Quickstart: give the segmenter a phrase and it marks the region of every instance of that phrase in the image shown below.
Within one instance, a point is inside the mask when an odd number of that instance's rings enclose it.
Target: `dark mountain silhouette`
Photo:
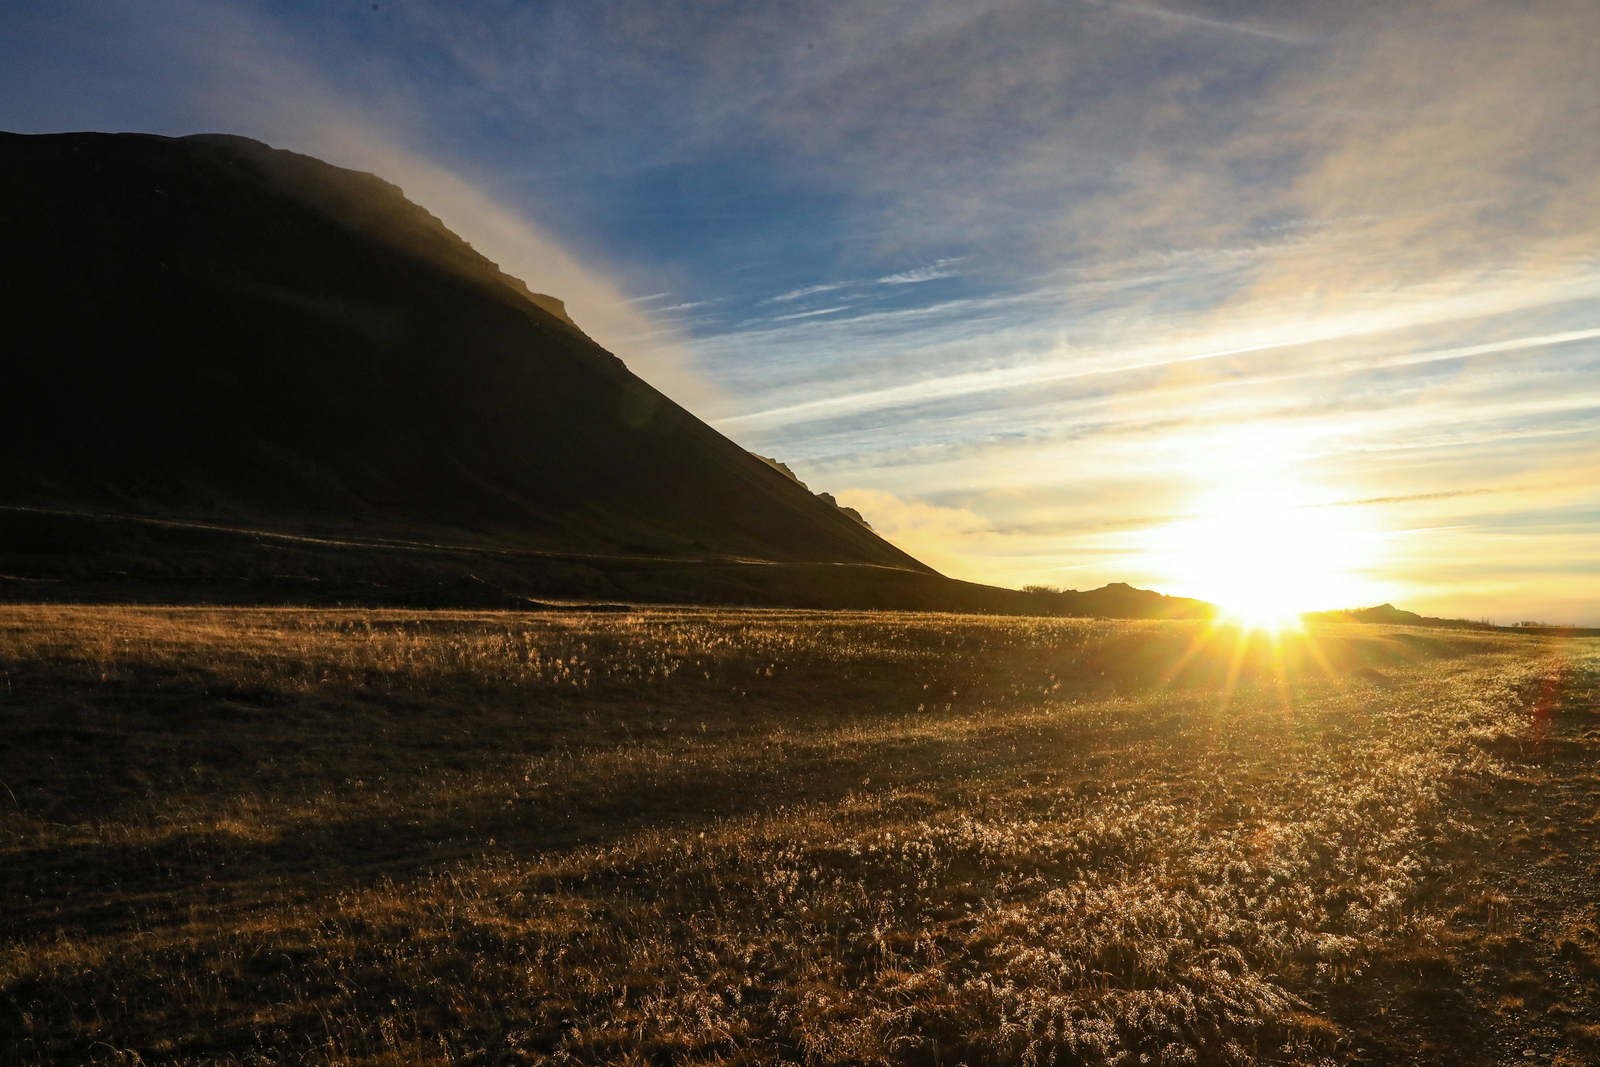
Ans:
[[[786,561],[822,560],[927,569],[780,476],[650,387],[427,214],[382,180],[233,137],[68,136],[6,137],[0,148],[6,239],[7,354],[0,412],[14,441],[5,454],[6,495],[14,502],[87,505],[118,511],[332,522],[355,529],[428,529],[535,547],[648,554],[716,553]]]
[[[948,580],[879,537],[866,525],[710,428],[636,376],[571,323],[558,299],[527,291],[386,181],[236,136],[0,135],[0,566],[14,595],[97,595],[144,586],[163,596],[501,601],[535,595],[1029,611],[1025,594]]]

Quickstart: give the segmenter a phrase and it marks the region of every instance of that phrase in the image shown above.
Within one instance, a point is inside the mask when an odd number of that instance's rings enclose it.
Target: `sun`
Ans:
[[[1276,630],[1298,624],[1301,612],[1356,603],[1361,594],[1360,572],[1365,539],[1351,521],[1347,509],[1307,504],[1301,493],[1287,487],[1257,486],[1219,493],[1203,501],[1199,516],[1165,526],[1161,532],[1166,565],[1178,587],[1221,606],[1244,624]]]

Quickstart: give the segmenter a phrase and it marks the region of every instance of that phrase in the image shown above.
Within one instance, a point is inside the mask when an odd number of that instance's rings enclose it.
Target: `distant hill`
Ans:
[[[1114,589],[1045,601],[1030,594],[949,580],[879,537],[858,517],[727,439],[637,377],[572,323],[558,297],[529,292],[385,180],[235,136],[0,135],[0,598],[389,602],[517,606],[536,596],[1087,614],[1172,610]]]
[[[1600,636],[1600,629],[1530,623],[1525,623],[1514,626],[1499,626],[1486,622],[1455,618],[1451,619],[1425,616],[1386,603],[1373,607],[1308,613],[1303,617],[1310,621],[1325,622],[1345,622],[1424,626],[1428,627],[1526,633],[1562,636]]]
[[[1454,628],[1488,628],[1487,624],[1473,623],[1463,619],[1445,619],[1425,616],[1386,603],[1374,607],[1311,613],[1306,617],[1321,621],[1343,621],[1367,623],[1446,626]]]
[[[1425,616],[1385,603],[1377,606],[1360,609],[1346,609],[1305,613],[1303,617],[1309,621],[1326,622],[1349,622],[1400,625],[1412,625],[1464,629],[1497,629],[1491,624],[1460,619],[1448,619]]]

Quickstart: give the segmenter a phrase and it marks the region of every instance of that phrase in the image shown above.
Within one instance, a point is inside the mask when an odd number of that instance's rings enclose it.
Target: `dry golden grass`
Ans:
[[[1595,645],[1530,637],[1343,625],[1277,641],[1197,624],[760,611],[644,611],[616,614],[0,607],[0,887],[0,1060],[21,1063],[503,1063],[1310,1064],[1362,1059],[1370,1023],[1352,1006],[1400,972],[1421,997],[1459,985],[1463,945],[1522,936],[1514,900],[1486,884],[1467,892],[1461,864],[1490,845],[1472,813],[1497,807],[1523,764],[1561,742],[1548,724],[1553,691],[1592,682]],[[1548,947],[1580,964],[1598,957],[1591,921],[1576,913]],[[1571,1018],[1570,1042],[1589,1042],[1587,1019]]]

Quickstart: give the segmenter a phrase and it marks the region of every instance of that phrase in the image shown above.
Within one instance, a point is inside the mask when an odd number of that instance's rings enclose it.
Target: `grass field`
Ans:
[[[1281,640],[1193,623],[746,611],[496,613],[0,606],[0,1063],[164,1064],[728,1063],[905,1064],[1593,1063],[1600,1054],[1600,934],[1594,839],[1600,793],[1595,641],[1332,624]]]

